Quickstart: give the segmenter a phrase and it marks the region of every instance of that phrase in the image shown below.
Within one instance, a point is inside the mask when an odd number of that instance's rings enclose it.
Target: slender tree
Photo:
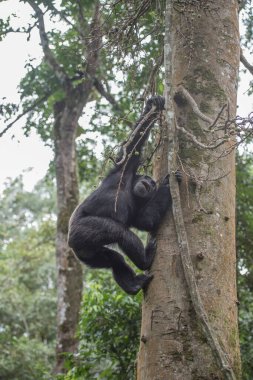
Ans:
[[[55,371],[57,373],[64,371],[64,353],[75,351],[77,346],[76,331],[78,320],[82,289],[82,268],[67,243],[68,225],[69,219],[78,202],[79,193],[78,186],[75,143],[79,119],[92,91],[99,62],[99,51],[101,44],[100,15],[99,2],[94,2],[94,13],[89,27],[84,15],[84,9],[79,1],[77,5],[78,22],[76,26],[82,46],[84,58],[86,62],[85,70],[81,75],[86,78],[73,85],[73,79],[67,73],[50,47],[49,40],[45,28],[43,11],[35,1],[27,1],[34,10],[45,61],[58,80],[63,95],[60,100],[54,103],[54,131],[55,165],[57,185],[57,221],[56,246],[58,303],[57,312],[57,347],[56,351],[57,357]]]
[[[211,2],[173,1],[167,0],[165,38],[165,86],[168,130],[155,163],[155,174],[158,178],[165,174],[167,170],[174,171],[179,168],[185,175],[185,180],[181,187],[180,198],[176,181],[171,177],[171,189],[173,201],[173,218],[171,212],[158,232],[158,246],[157,253],[151,272],[154,276],[143,302],[143,315],[140,348],[137,369],[137,380],[174,379],[240,379],[240,363],[237,316],[235,237],[235,195],[234,130],[230,122],[236,111],[236,90],[240,52],[238,28],[238,1],[216,0]]]

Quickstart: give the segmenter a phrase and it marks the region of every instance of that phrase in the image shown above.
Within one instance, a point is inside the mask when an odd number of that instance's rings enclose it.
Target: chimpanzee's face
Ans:
[[[150,198],[153,192],[156,191],[156,182],[149,176],[142,176],[138,175],[134,183],[133,188],[133,192],[135,196],[142,198]]]

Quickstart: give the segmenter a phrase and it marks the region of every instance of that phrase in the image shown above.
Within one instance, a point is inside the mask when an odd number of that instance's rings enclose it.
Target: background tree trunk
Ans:
[[[57,299],[57,336],[56,359],[55,373],[61,373],[64,369],[64,364],[65,358],[63,354],[67,352],[75,352],[77,347],[76,332],[76,328],[78,321],[82,290],[82,270],[81,265],[74,255],[67,242],[69,219],[79,200],[79,192],[75,146],[76,131],[83,104],[79,99],[70,94],[68,98],[64,101],[56,103],[54,108],[55,114],[54,133],[55,131],[55,162],[57,186],[57,221],[56,244],[57,285],[58,296]]]
[[[65,71],[63,65],[59,63],[54,53],[51,49],[45,28],[44,15],[39,6],[33,0],[26,0],[34,10],[38,23],[41,43],[45,60],[57,78],[64,94],[64,100],[54,103],[54,115],[55,119],[54,126],[55,162],[57,189],[57,221],[56,244],[57,278],[57,340],[55,373],[61,373],[65,371],[64,365],[66,352],[75,352],[77,343],[76,334],[82,291],[82,270],[80,264],[67,244],[68,226],[70,217],[78,203],[79,193],[75,145],[76,133],[79,119],[93,89],[95,76],[99,63],[99,51],[101,47],[100,12],[100,1],[94,1],[94,10],[92,19],[87,30],[88,34],[84,35],[88,23],[83,16],[84,8],[79,3],[79,19],[81,24],[77,26],[83,47],[83,53],[86,59],[86,68],[83,74],[83,82],[74,85]]]
[[[186,181],[181,185],[181,196],[185,222],[195,274],[201,297],[212,327],[237,378],[240,379],[240,362],[237,317],[235,234],[235,170],[234,153],[217,158],[232,145],[229,141],[214,151],[197,148],[187,139],[185,134],[179,134],[179,169],[202,181],[202,186],[199,205],[196,189]],[[170,212],[158,233],[158,246],[157,253],[151,272],[155,275],[144,298],[140,351],[138,359],[137,380],[183,380],[225,379],[224,375],[218,366],[195,313],[185,281],[175,228]],[[208,2],[173,1],[172,22],[173,44],[173,76],[171,80],[174,88],[183,83],[202,111],[214,120],[225,103],[229,104],[230,117],[234,117],[236,110],[236,93],[239,58],[238,1],[223,0]],[[187,102],[177,100],[177,107],[176,111],[178,123],[206,144],[222,136],[220,132],[205,134],[208,124],[199,119]],[[168,141],[164,138],[164,143],[155,164],[155,176],[159,178],[167,172],[167,163]],[[208,212],[200,211],[201,207]]]

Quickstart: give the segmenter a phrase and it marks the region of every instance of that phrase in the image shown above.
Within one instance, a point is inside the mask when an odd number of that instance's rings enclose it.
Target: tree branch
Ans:
[[[50,4],[50,9],[51,9],[63,20],[75,30],[79,32],[80,32],[79,30],[74,23],[72,23],[64,13],[64,11],[59,10],[55,7],[53,3]]]
[[[212,124],[215,122],[209,117],[201,112],[196,102],[187,90],[181,85],[177,88],[176,93],[184,97],[191,106],[194,113],[200,118],[204,121],[209,123]]]
[[[160,57],[159,57],[157,62],[156,63],[153,67],[150,73],[147,85],[141,97],[145,99],[148,93],[153,91],[154,93],[155,91],[155,78],[159,69],[163,63],[164,59],[164,53],[163,51]]]
[[[114,109],[119,111],[120,109],[114,97],[108,92],[106,90],[104,86],[101,81],[96,78],[94,78],[94,85],[97,90],[101,95],[102,96],[112,105]]]
[[[9,124],[0,132],[0,139],[14,124],[29,112],[33,110],[34,108],[48,99],[52,94],[51,91],[50,93],[46,93],[43,97],[36,100],[32,105],[27,108],[20,114]]]
[[[87,63],[86,71],[87,75],[93,78],[95,77],[96,72],[98,64],[99,51],[101,47],[102,42],[102,38],[100,24],[100,6],[99,1],[96,1],[94,13],[92,21],[90,25],[90,27],[89,34],[90,38],[87,44],[87,51],[86,55]]]
[[[38,26],[40,37],[42,47],[45,59],[48,65],[51,67],[62,86],[65,91],[69,91],[72,89],[72,85],[70,80],[63,68],[57,61],[54,55],[49,47],[49,43],[45,28],[43,12],[35,2],[31,0],[27,0],[28,4],[32,7],[35,12],[36,17],[38,21]]]
[[[218,142],[213,143],[215,144],[209,144],[211,145],[204,144],[198,140],[197,140],[196,136],[191,133],[184,128],[179,126],[175,120],[176,125],[176,129],[180,131],[186,135],[195,145],[202,149],[208,149],[213,150],[217,148],[223,144],[229,139],[227,138],[223,138]]]
[[[247,68],[249,72],[253,75],[253,65],[250,64],[245,57],[243,53],[243,51],[244,50],[240,49],[240,60],[242,64],[243,64],[245,68]]]
[[[78,28],[80,31],[80,36],[82,37],[82,41],[85,46],[84,39],[85,39],[84,32],[87,26],[87,24],[84,16],[82,3],[81,2],[80,0],[77,0],[78,12],[78,20],[79,24]]]

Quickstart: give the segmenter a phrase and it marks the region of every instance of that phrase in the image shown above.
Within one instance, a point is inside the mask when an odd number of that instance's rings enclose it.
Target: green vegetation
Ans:
[[[239,317],[240,335],[243,371],[243,380],[251,380],[253,371],[253,365],[252,361],[253,353],[253,276],[253,259],[252,261],[253,245],[252,235],[253,227],[253,163],[252,154],[246,154],[238,158],[237,163],[237,236],[238,270],[238,282],[239,310]]]
[[[0,378],[7,380],[21,380],[48,379],[54,359],[56,323],[55,325],[56,311],[55,263],[54,244],[55,226],[53,209],[52,188],[48,187],[45,182],[40,182],[33,193],[27,192],[23,189],[22,176],[8,184],[1,197],[0,223],[1,227],[0,264],[0,284],[1,288],[0,299]]]
[[[69,363],[70,370],[64,378],[66,380],[97,379],[134,379],[134,367],[139,341],[139,333],[141,318],[140,294],[136,297],[129,296],[123,293],[113,280],[110,272],[95,271],[86,275],[86,286],[83,299],[81,316],[79,328],[79,334],[80,346],[77,356],[70,358]]]

